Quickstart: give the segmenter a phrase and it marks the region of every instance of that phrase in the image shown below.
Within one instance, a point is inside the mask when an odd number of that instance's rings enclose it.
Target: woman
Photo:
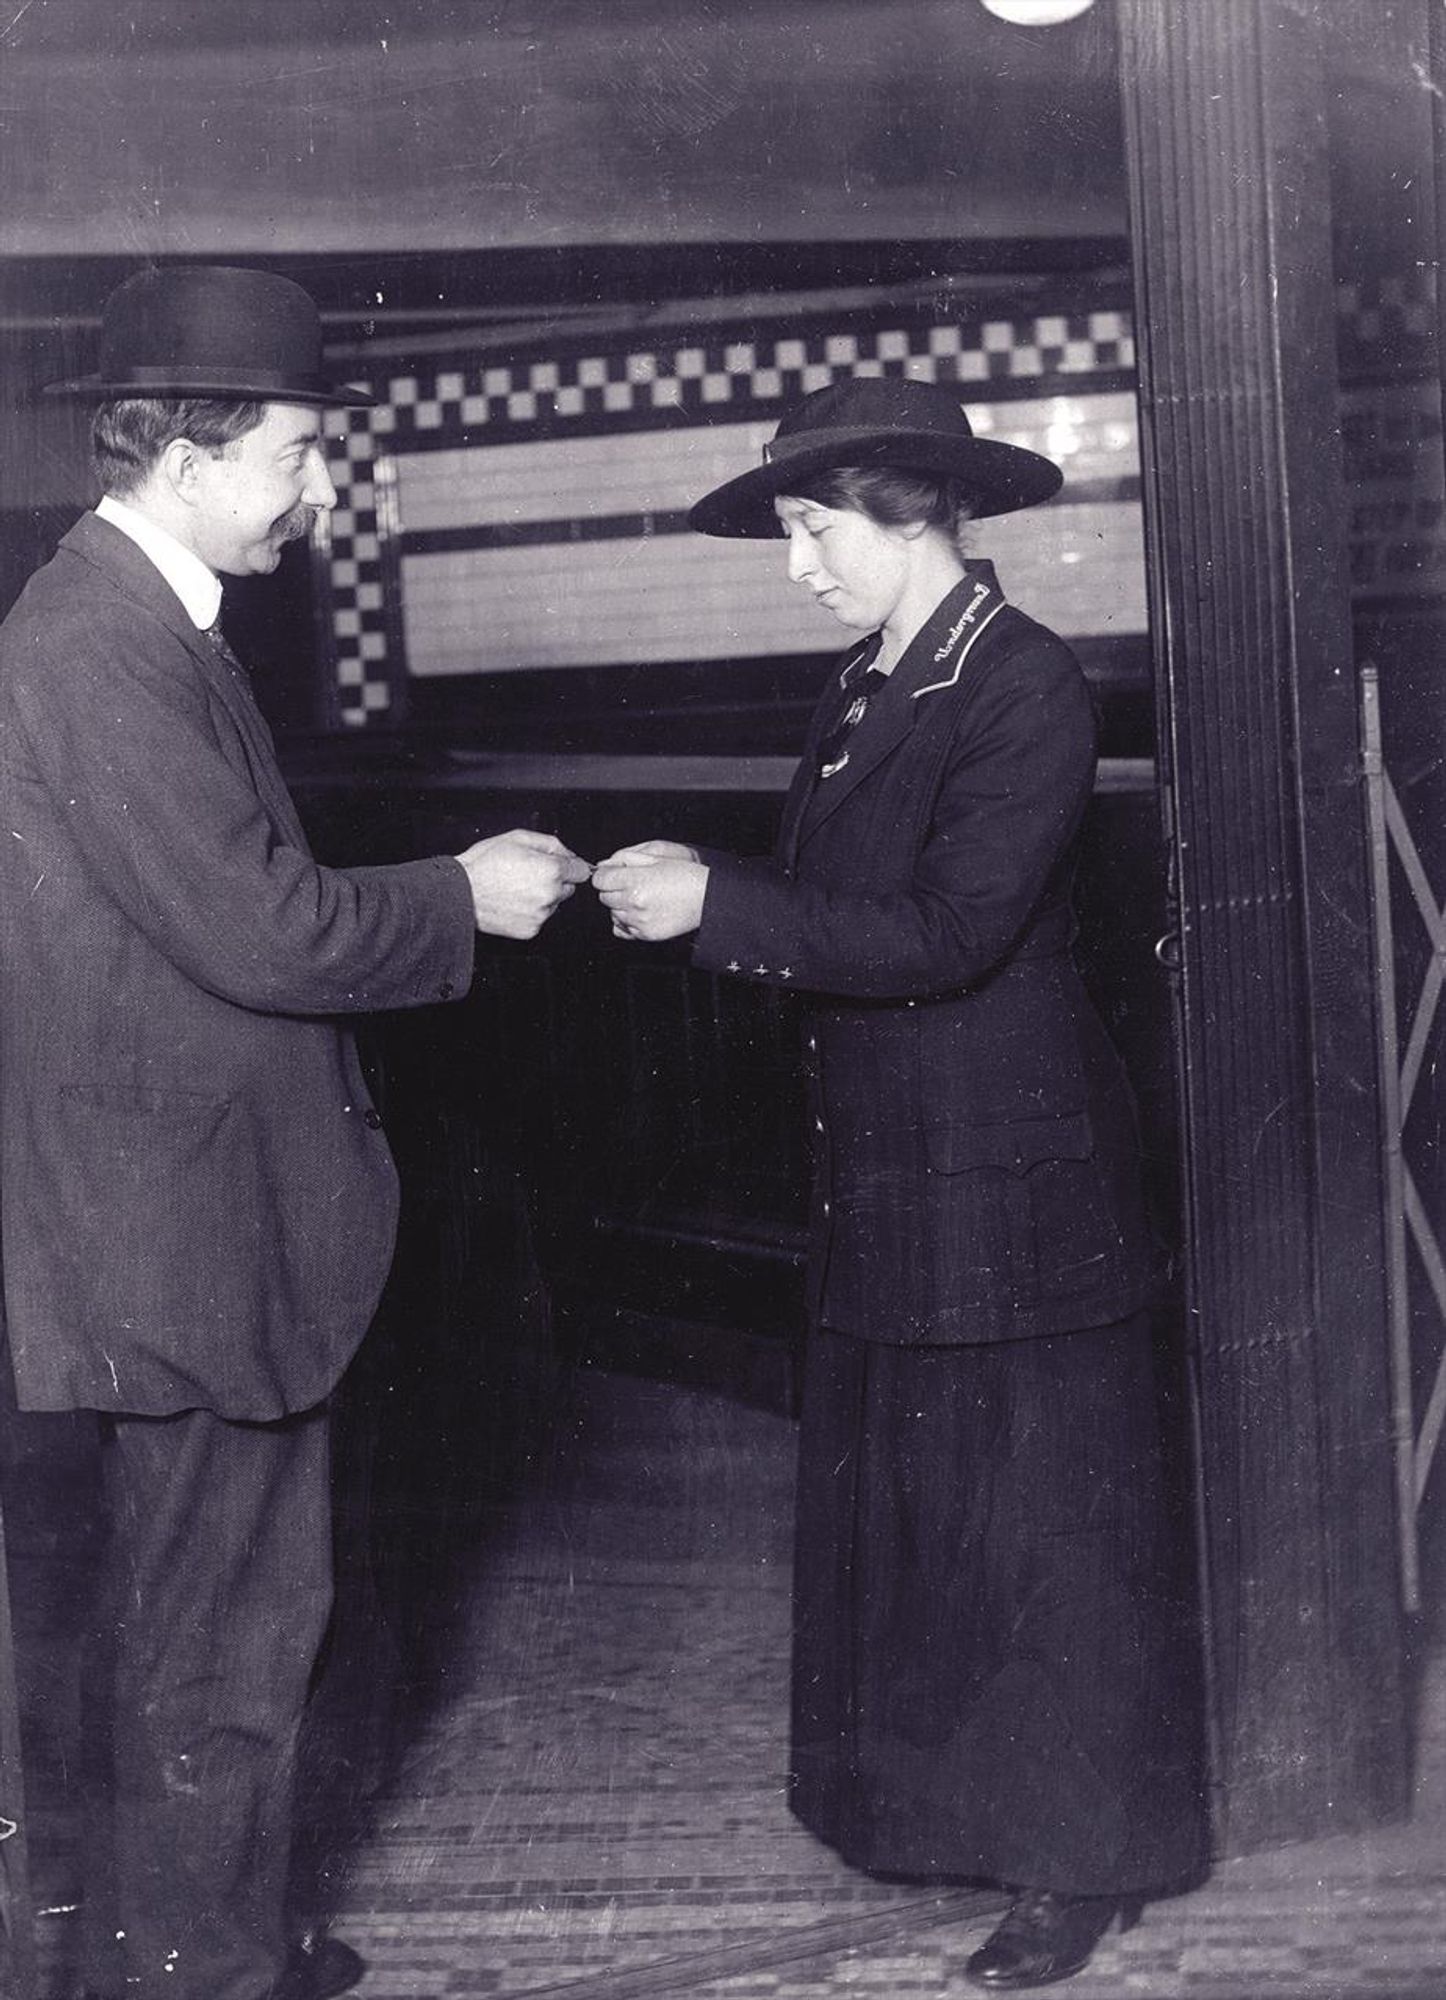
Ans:
[[[819,702],[772,862],[746,861],[652,840],[614,854],[594,875],[619,936],[652,940],[692,933],[695,964],[808,992],[818,1164],[798,1499],[791,1802],[804,1823],[862,1869],[908,1877],[990,1879],[1013,1892],[1007,1915],[967,1968],[991,1990],[1040,1985],[1080,1970],[1114,1919],[1132,1921],[1142,1897],[1197,1877],[1205,1851],[1189,1563],[1162,1421],[1152,1316],[1162,1265],[1142,1209],[1132,1104],[1118,1061],[1071,962],[1070,872],[1096,763],[1091,697],[1064,643],[1005,603],[991,566],[960,554],[959,523],[1043,501],[1059,487],[1059,470],[1037,454],[974,436],[954,394],[935,384],[864,378],[810,394],[781,424],[762,464],[699,501],[689,521],[708,535],[786,537],[789,575],[858,638]]]

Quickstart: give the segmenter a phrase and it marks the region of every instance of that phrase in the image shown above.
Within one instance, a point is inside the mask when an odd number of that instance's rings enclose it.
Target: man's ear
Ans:
[[[157,470],[167,488],[178,498],[189,503],[194,498],[202,453],[188,438],[176,438],[166,445],[157,463]]]

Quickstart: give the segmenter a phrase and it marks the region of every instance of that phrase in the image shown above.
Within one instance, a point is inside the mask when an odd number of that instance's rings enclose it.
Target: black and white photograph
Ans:
[[[1075,2000],[1441,2000],[1446,1945],[1446,0],[0,0],[0,2000],[956,2000],[1057,1988]]]

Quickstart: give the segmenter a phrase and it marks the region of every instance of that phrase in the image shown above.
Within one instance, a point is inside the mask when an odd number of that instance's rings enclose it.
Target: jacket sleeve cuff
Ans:
[[[773,863],[720,856],[710,862],[702,919],[693,946],[693,964],[700,969],[753,978],[786,987],[797,984],[800,974],[790,884]]]

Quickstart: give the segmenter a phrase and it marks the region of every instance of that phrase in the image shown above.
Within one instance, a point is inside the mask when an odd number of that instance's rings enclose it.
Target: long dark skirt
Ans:
[[[981,1347],[894,1348],[826,1331],[811,1337],[805,1380],[796,1553],[792,1805],[803,1822],[856,1866],[905,1876],[978,1879],[1096,1896],[1179,1886],[1199,1876],[1206,1856],[1199,1649],[1184,1481],[1150,1321],[1143,1314],[1113,1327]]]

